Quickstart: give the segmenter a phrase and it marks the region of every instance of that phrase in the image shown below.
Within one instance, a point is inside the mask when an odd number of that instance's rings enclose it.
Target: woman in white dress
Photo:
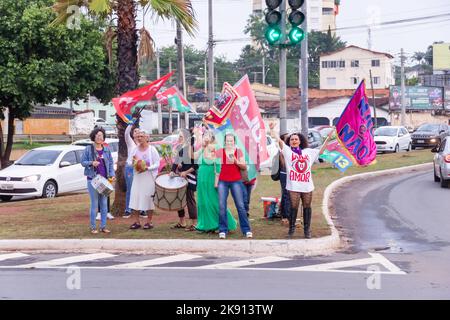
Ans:
[[[136,211],[136,220],[134,224],[129,227],[134,230],[141,228],[139,211],[149,211],[147,223],[144,225],[143,229],[149,229],[153,228],[152,220],[153,212],[155,207],[154,202],[155,184],[155,180],[158,173],[158,169],[160,165],[160,157],[156,149],[149,144],[149,136],[148,132],[144,130],[140,130],[137,136],[139,145],[134,149],[132,157],[133,161],[134,173],[130,199],[130,208]]]

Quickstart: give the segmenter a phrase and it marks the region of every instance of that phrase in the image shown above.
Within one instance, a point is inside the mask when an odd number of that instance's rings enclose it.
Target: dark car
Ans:
[[[192,101],[195,102],[203,102],[207,101],[207,97],[205,93],[203,92],[197,92],[192,95]]]
[[[421,125],[411,136],[412,140],[412,149],[416,149],[417,147],[432,148],[440,144],[443,138],[449,134],[448,130],[448,125],[444,124],[434,124],[429,123]]]

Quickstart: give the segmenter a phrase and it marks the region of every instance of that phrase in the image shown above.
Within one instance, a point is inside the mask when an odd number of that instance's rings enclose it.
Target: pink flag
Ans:
[[[367,97],[365,91],[365,81],[363,80],[358,87],[346,107],[336,125],[336,129],[340,140],[358,165],[368,165],[375,161],[376,157],[376,145],[374,141],[373,133],[374,129],[371,112]]]

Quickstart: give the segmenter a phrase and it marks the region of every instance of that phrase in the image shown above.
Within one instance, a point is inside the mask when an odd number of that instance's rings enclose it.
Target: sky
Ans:
[[[396,20],[428,16],[445,13],[450,13],[450,0],[371,0],[367,1],[357,0],[342,0],[337,21],[337,28],[364,25],[372,22],[376,23]],[[435,19],[432,24],[426,21],[390,26],[375,26],[372,30],[372,50],[390,53],[397,58],[402,46],[409,57],[417,51],[424,51],[434,41],[450,42],[450,17]],[[214,32],[214,38],[219,40],[248,38],[243,31],[252,9],[252,0],[213,0]],[[185,33],[184,40],[185,44],[193,44],[197,49],[205,50],[207,46],[208,34],[208,0],[191,0],[200,26],[194,39]],[[149,14],[145,18],[145,24],[148,28],[158,47],[172,45],[176,34],[174,25],[168,21],[154,21]],[[214,50],[215,57],[221,55],[232,61],[238,58],[243,47],[251,42],[239,40],[241,41],[218,42]],[[354,30],[338,30],[337,35],[349,45],[355,45],[367,48],[367,26]],[[142,20],[142,14],[139,14],[138,19]]]

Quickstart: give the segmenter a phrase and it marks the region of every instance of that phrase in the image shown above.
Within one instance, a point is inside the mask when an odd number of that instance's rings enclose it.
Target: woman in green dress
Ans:
[[[219,229],[219,201],[216,183],[216,174],[220,174],[220,163],[217,162],[215,152],[214,137],[210,131],[206,131],[203,137],[203,146],[196,156],[198,159],[198,164],[199,166],[197,178],[197,193],[198,199],[197,203],[198,213],[198,219],[196,229],[203,232],[213,232]],[[237,229],[237,223],[229,209],[227,212],[229,231]]]

